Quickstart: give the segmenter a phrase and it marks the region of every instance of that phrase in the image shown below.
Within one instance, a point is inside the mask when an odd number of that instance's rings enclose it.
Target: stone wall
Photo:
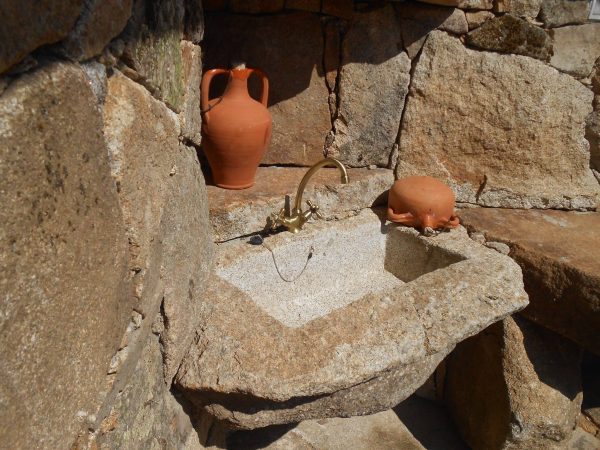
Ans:
[[[199,91],[203,18],[200,1],[87,0],[62,2],[47,0],[32,4],[9,1],[0,6],[3,45],[0,56],[0,197],[2,204],[0,235],[0,333],[3,351],[0,370],[0,446],[13,449],[100,448],[203,448],[187,407],[169,388],[203,311],[197,310],[212,261],[213,249],[204,178],[199,165],[196,146],[200,143]]]
[[[325,155],[333,156],[354,167],[376,166],[394,168],[398,177],[416,174],[431,174],[451,184],[460,202],[496,207],[529,208],[594,209],[598,203],[600,187],[594,175],[600,166],[598,102],[593,102],[594,92],[598,92],[594,65],[600,54],[600,24],[587,23],[588,5],[586,1],[430,1],[426,4],[417,2],[323,2],[298,1],[206,2],[205,65],[209,68],[230,66],[236,60],[265,69],[271,80],[270,108],[274,122],[273,139],[263,164],[310,165]],[[216,86],[212,95],[221,95]],[[325,6],[336,3],[336,10]]]
[[[431,174],[449,182],[461,202],[493,207],[594,209],[600,190],[600,24],[587,23],[588,3],[584,0],[430,0],[426,3],[331,0],[183,0],[83,0],[22,2],[7,0],[0,7],[0,201],[2,205],[0,235],[0,334],[4,351],[0,366],[0,442],[10,448],[137,448],[140,441],[149,447],[200,447],[203,441],[184,404],[172,393],[171,382],[195,332],[196,324],[206,312],[199,307],[213,255],[204,178],[196,155],[201,146],[199,101],[201,69],[228,65],[240,59],[266,70],[272,82],[270,109],[274,119],[273,140],[263,164],[308,166],[328,154],[353,167],[377,166],[395,169],[396,175]]]

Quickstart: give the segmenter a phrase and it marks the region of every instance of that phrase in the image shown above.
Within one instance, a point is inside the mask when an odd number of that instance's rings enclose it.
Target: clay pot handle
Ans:
[[[210,108],[209,107],[209,100],[210,84],[214,76],[222,74],[229,74],[230,71],[225,69],[211,69],[205,73],[202,79],[200,89],[201,87],[201,105],[200,103],[201,111],[208,123],[209,116],[208,118]]]
[[[262,88],[260,101],[263,105],[263,106],[267,107],[269,91],[269,83],[268,79],[266,75],[262,70],[258,69],[252,69],[253,73],[255,73],[261,78],[262,82]]]
[[[410,212],[404,213],[399,214],[395,213],[391,207],[388,207],[387,214],[388,219],[392,222],[404,224],[408,224],[413,222],[414,217],[413,216]]]

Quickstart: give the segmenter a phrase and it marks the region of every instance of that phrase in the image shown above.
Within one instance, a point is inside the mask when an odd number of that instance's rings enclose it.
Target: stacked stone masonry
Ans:
[[[201,448],[206,438],[190,405],[173,393],[172,382],[206,312],[202,306],[214,253],[213,243],[254,231],[275,200],[252,206],[255,214],[247,227],[221,227],[226,211],[209,218],[207,189],[197,154],[201,154],[200,82],[202,71],[241,60],[266,70],[272,85],[270,109],[274,122],[273,139],[263,164],[307,167],[327,154],[358,170],[377,167],[376,174],[346,191],[324,186],[313,191],[331,204],[334,219],[346,218],[350,210],[369,207],[394,177],[428,173],[451,184],[460,202],[495,208],[594,210],[600,202],[600,24],[588,22],[589,4],[584,0],[447,0],[370,2],[345,0],[174,0],[166,2],[138,0],[83,0],[22,2],[7,0],[0,7],[0,203],[5,206],[0,214],[0,340],[6,351],[0,365],[0,442],[10,448],[113,448],[168,447]],[[511,344],[493,356],[499,366],[512,351],[527,366],[522,340],[539,324],[597,354],[599,345],[592,332],[598,321],[597,280],[584,277],[578,291],[562,277],[575,269],[557,258],[551,265],[528,274],[542,292],[549,278],[559,273],[564,295],[550,305],[561,313],[543,315],[543,296],[535,297],[522,319],[508,319],[489,331],[494,338]],[[579,398],[549,395],[544,401],[560,403],[566,415],[541,424],[525,410],[522,435],[494,435],[495,442],[538,442],[537,428],[565,437]],[[352,197],[358,188],[359,207],[336,210],[337,200]],[[517,262],[546,261],[540,255],[516,252]],[[528,378],[515,368],[504,367],[505,379]],[[506,403],[513,405],[513,392],[504,394]],[[464,406],[456,404],[457,421]]]

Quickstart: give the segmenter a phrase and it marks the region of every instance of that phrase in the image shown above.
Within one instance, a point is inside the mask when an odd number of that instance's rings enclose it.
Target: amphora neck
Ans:
[[[250,97],[249,95],[247,81],[252,72],[252,69],[231,69],[230,74],[229,81],[224,95],[231,98],[243,98]]]

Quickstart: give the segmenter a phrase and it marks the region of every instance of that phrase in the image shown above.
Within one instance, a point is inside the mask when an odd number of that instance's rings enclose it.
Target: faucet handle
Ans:
[[[313,215],[320,219],[323,219],[323,217],[321,213],[319,211],[319,206],[315,204],[310,200],[307,200],[307,203],[310,209],[310,211],[312,214]]]

